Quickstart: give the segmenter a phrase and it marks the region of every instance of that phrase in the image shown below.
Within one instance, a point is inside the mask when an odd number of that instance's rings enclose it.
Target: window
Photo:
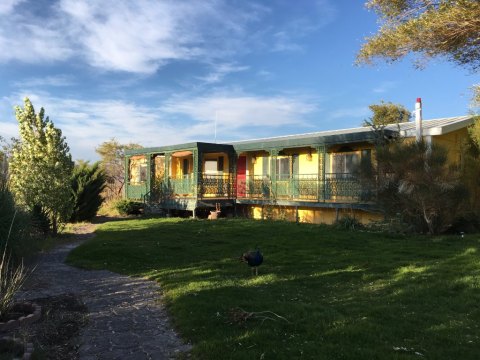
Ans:
[[[129,180],[130,184],[135,185],[140,184],[147,181],[148,174],[147,163],[147,159],[143,157],[133,157],[130,159],[129,172]]]
[[[277,158],[276,167],[277,172],[279,181],[280,180],[285,179],[289,179],[291,174],[290,163],[290,158],[286,157],[282,157],[284,158]]]
[[[183,165],[182,169],[183,175],[184,177],[188,176],[189,172],[189,160],[187,159],[183,159]]]
[[[332,153],[332,172],[339,174],[350,174],[354,172],[358,168],[359,162],[359,155],[355,152],[346,152],[342,153]]]
[[[205,160],[205,173],[208,174],[217,174],[217,160]]]
[[[139,182],[141,183],[147,181],[147,164],[140,164],[139,169]]]

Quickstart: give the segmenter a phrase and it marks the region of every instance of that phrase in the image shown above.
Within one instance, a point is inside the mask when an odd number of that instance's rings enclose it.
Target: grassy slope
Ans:
[[[165,290],[165,298],[177,327],[185,338],[194,343],[194,357],[209,359],[282,359],[305,358],[396,359],[419,358],[418,352],[429,358],[477,359],[480,346],[480,241],[478,237],[412,238],[391,238],[378,234],[336,231],[328,227],[286,223],[237,220],[199,221],[172,219],[150,219],[112,222],[99,227],[97,237],[72,252],[69,257],[69,263],[90,268],[106,268],[119,273],[148,276],[160,282]],[[286,318],[291,322],[250,320],[243,324],[232,322],[229,313],[235,307],[256,312],[270,310]],[[254,248],[258,244],[266,259],[256,278],[251,276],[248,267],[237,260],[243,251]]]

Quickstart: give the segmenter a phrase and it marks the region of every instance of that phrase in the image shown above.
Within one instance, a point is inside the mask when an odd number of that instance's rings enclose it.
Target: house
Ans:
[[[355,170],[361,162],[375,162],[374,144],[377,134],[369,127],[355,128],[233,142],[226,144],[220,144],[199,142],[126,151],[125,197],[144,202],[151,209],[158,208],[167,211],[189,211],[195,216],[200,212],[207,212],[220,205],[222,212],[245,215],[254,218],[282,218],[287,220],[317,223],[331,223],[348,213],[364,223],[383,218],[374,201],[373,185],[355,176]],[[449,162],[459,164],[461,160],[461,146],[468,133],[466,128],[474,122],[473,116],[455,117],[388,125],[383,132],[383,136],[392,137],[399,135],[412,140],[421,136],[427,143],[440,144],[448,149]]]

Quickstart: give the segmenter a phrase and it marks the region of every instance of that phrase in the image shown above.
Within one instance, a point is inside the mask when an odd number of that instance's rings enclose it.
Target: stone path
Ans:
[[[119,275],[105,270],[97,271],[79,269],[65,264],[64,260],[71,250],[93,235],[93,226],[86,225],[78,236],[78,241],[58,247],[49,252],[40,255],[37,266],[18,298],[32,299],[72,293],[80,297],[88,308],[88,325],[81,330],[79,354],[80,360],[109,359],[171,359],[181,352],[188,352],[191,346],[183,344],[170,325],[165,308],[159,301],[161,297],[159,286],[155,282]]]

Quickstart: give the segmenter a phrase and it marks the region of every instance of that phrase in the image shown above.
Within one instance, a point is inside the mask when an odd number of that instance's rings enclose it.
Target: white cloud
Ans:
[[[207,84],[211,84],[220,82],[228,75],[232,73],[241,72],[248,70],[250,66],[244,66],[238,65],[231,63],[222,63],[224,64],[213,65],[214,70],[207,75],[202,77],[197,77],[198,79],[203,81]]]
[[[57,87],[62,87],[75,85],[75,82],[71,76],[67,75],[58,75],[54,76],[36,77],[30,78],[26,78],[15,82],[12,84],[16,87],[25,88],[42,87],[46,86]]]
[[[80,2],[73,0],[58,0],[50,5],[49,14],[40,17],[26,11],[13,12],[14,7],[22,1],[10,1],[0,4],[0,62],[4,62],[17,60],[29,63],[56,61],[63,61],[74,57],[85,60],[91,66],[111,71],[123,71],[139,73],[152,73],[166,63],[177,60],[186,60],[207,61],[220,58],[237,52],[239,44],[247,34],[247,25],[253,21],[258,21],[258,13],[264,11],[262,7],[245,4],[237,8],[223,0],[185,1],[181,2],[170,0],[159,1],[139,0],[133,2],[128,0],[105,0],[101,2]]]
[[[67,99],[54,96],[46,92],[24,90],[0,101],[8,108],[23,104],[23,97],[28,96],[34,105],[40,104],[45,108],[45,112],[66,137],[74,158],[93,159],[98,158],[94,150],[96,146],[114,137],[123,143],[136,142],[146,146],[159,146],[194,141],[214,141],[214,133],[215,113],[217,113],[217,128],[222,137],[232,138],[241,133],[253,138],[257,129],[263,127],[279,128],[286,125],[306,126],[304,117],[318,109],[313,100],[303,96],[286,95],[257,97],[250,95],[241,95],[231,94],[192,98],[182,97],[172,97],[159,107],[144,106],[131,102],[106,99],[102,100],[89,100]],[[0,135],[6,137],[17,136],[17,125],[12,112],[8,114],[0,114],[3,119],[11,119],[1,123]]]
[[[293,19],[288,21],[278,31],[274,31],[273,36],[273,46],[271,46],[271,51],[276,52],[289,52],[302,51],[303,47],[301,43],[301,39],[317,31],[332,22],[336,16],[336,8],[331,4],[329,0],[318,0],[312,4],[313,6],[308,13],[300,16],[295,16],[292,14]]]
[[[146,146],[153,146],[163,144],[181,143],[187,140],[184,134],[173,127],[159,115],[158,109],[142,106],[132,103],[113,100],[102,100],[94,101],[59,98],[44,92],[23,91],[3,99],[2,103],[9,103],[11,108],[14,104],[19,105],[23,104],[23,97],[28,96],[34,105],[41,104],[45,108],[45,112],[66,137],[71,150],[72,156],[76,159],[94,159],[98,157],[95,152],[95,147],[113,137],[124,143],[136,142]],[[18,127],[12,114],[10,120],[0,125],[0,135],[5,137],[18,136]],[[36,111],[41,110],[37,106]]]
[[[19,11],[14,11],[20,3],[36,0],[2,0],[0,7],[0,62],[15,61],[34,63],[74,60],[82,60],[94,67],[109,71],[120,71],[149,74],[153,73],[166,64],[175,61],[192,61],[209,64],[214,63],[232,64],[232,57],[258,50],[288,51],[301,49],[300,40],[332,20],[332,6],[325,0],[314,3],[312,14],[292,14],[293,19],[284,24],[275,23],[275,10],[250,1],[233,4],[226,0],[187,0],[183,1],[167,0],[158,1],[144,0],[113,0],[95,1],[57,0],[48,4],[48,10],[40,16],[28,11],[28,3]],[[215,72],[205,77],[205,81],[217,82],[231,70]]]
[[[360,121],[365,118],[370,114],[370,109],[366,106],[361,106],[363,107],[341,108],[336,110],[328,114],[328,118],[332,120],[343,119],[354,119]],[[360,126],[361,124],[360,123],[356,126]]]
[[[230,94],[216,94],[204,97],[171,99],[162,107],[162,111],[172,114],[182,114],[196,120],[197,124],[187,130],[191,135],[208,135],[213,133],[213,127],[216,118],[218,129],[224,132],[232,132],[242,128],[248,128],[251,132],[256,127],[279,127],[292,124],[305,125],[304,120],[305,116],[317,110],[316,104],[309,98],[302,96],[258,96]]]
[[[0,15],[7,15],[11,13],[14,9],[16,6],[25,1],[26,0],[2,0],[0,3]]]

